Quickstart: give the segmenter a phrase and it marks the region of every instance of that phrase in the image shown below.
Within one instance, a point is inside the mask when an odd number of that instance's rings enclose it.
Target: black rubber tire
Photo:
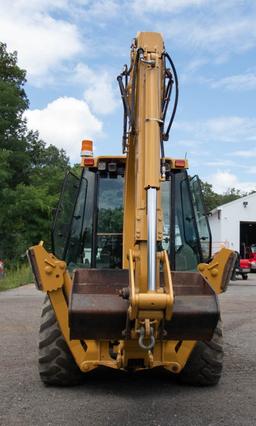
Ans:
[[[178,378],[181,383],[197,386],[210,386],[215,385],[219,382],[222,373],[224,352],[223,351],[223,345],[222,322],[219,321],[211,341],[199,341],[192,352],[188,361],[184,368],[179,375]]]
[[[247,280],[248,279],[248,275],[247,274],[243,274],[242,276],[243,280]]]
[[[48,296],[46,296],[42,309],[40,330],[39,335],[39,372],[41,380],[45,385],[66,386],[74,386],[82,383],[84,375],[83,374],[76,364],[60,330],[56,317]]]

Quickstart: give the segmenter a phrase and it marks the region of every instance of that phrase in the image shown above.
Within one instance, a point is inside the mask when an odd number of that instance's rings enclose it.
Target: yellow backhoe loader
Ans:
[[[221,375],[223,354],[220,315],[217,294],[226,290],[236,257],[232,251],[224,248],[211,257],[211,235],[203,204],[199,179],[187,174],[188,162],[184,159],[165,158],[164,144],[168,139],[178,100],[178,82],[174,64],[165,49],[161,33],[139,32],[131,47],[130,67],[126,66],[117,78],[124,108],[123,155],[93,157],[92,141],[83,141],[81,155],[81,179],[70,172],[66,175],[52,230],[52,253],[48,253],[41,243],[28,249],[28,255],[38,289],[47,293],[42,312],[39,349],[39,369],[42,382],[51,385],[72,385],[80,382],[88,372],[100,366],[129,371],[162,367],[178,376],[182,382],[198,385],[212,385],[217,383]],[[172,113],[168,112],[168,105],[174,104]]]

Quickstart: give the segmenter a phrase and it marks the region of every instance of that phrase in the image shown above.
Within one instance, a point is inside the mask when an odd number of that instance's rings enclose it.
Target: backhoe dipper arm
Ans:
[[[146,323],[154,324],[154,336],[158,337],[157,328],[160,320],[164,318],[171,318],[173,295],[171,277],[168,257],[162,252],[157,254],[157,241],[162,241],[162,215],[160,191],[161,174],[160,163],[160,144],[162,125],[162,109],[164,93],[165,64],[163,39],[159,33],[145,33],[141,32],[137,36],[131,50],[131,64],[128,84],[126,89],[127,99],[124,104],[128,105],[132,120],[128,137],[126,174],[125,179],[125,197],[123,259],[123,267],[130,267],[130,306],[129,311],[130,319],[136,319],[144,328]],[[160,289],[160,261],[165,265],[165,287]],[[152,330],[152,326],[147,328]]]

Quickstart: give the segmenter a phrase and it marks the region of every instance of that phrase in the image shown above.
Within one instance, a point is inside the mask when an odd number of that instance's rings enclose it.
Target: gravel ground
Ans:
[[[109,370],[98,370],[88,374],[85,385],[73,388],[47,388],[40,381],[37,369],[37,355],[38,331],[43,295],[31,285],[0,293],[0,328],[1,334],[0,357],[0,425],[52,425],[56,426],[63,425],[172,425],[237,425],[248,426],[256,425],[256,275],[250,274],[247,282],[240,280],[232,282],[227,292],[220,297],[225,336],[225,365],[222,380],[218,386],[211,388],[196,388],[179,385],[165,372],[161,370],[149,371],[130,376],[121,372]]]

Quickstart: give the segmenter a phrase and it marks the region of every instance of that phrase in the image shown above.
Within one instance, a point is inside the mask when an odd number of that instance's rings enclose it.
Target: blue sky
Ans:
[[[26,115],[30,127],[38,131],[47,144],[52,143],[65,149],[73,162],[79,160],[81,138],[93,138],[96,154],[121,154],[122,108],[116,78],[124,63],[129,62],[130,43],[138,31],[158,31],[163,33],[166,49],[174,60],[179,77],[180,99],[174,127],[170,139],[166,144],[166,152],[169,156],[180,157],[187,155],[190,162],[191,174],[197,173],[202,179],[212,183],[216,191],[221,192],[232,186],[246,192],[256,188],[256,0],[123,0],[29,0],[0,0],[0,40],[7,43],[8,51],[17,50],[19,64],[27,70],[27,82],[26,89],[30,102],[30,109]]]

